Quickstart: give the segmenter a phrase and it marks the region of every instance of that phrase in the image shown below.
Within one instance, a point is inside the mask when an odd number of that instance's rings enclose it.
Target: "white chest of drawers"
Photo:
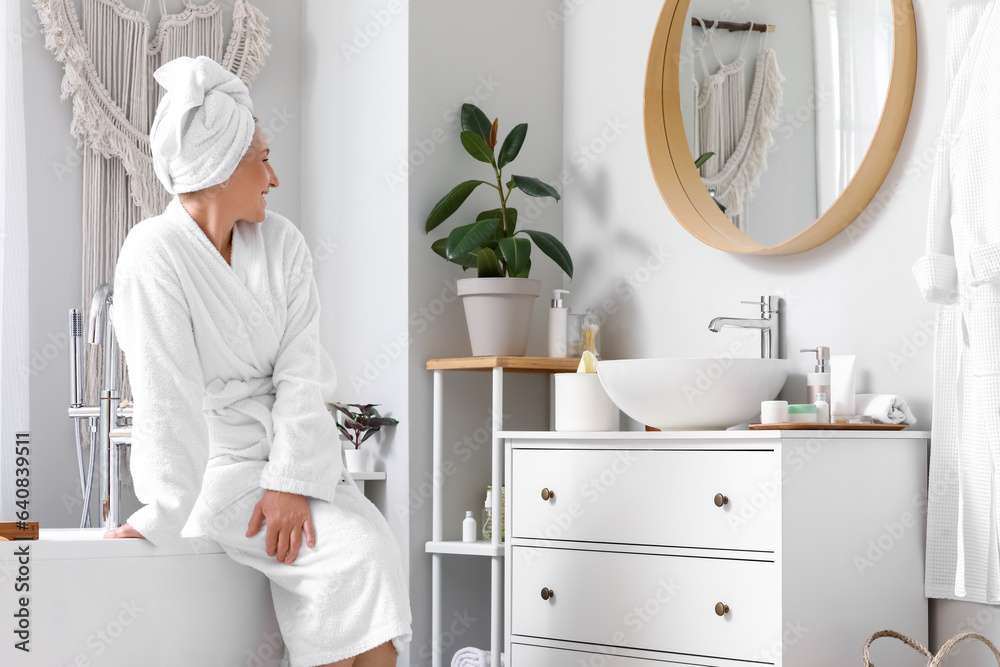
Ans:
[[[511,667],[650,667],[658,663],[714,667],[770,664],[785,667],[848,667],[860,664],[864,639],[877,630],[892,628],[927,643],[928,619],[923,587],[928,434],[924,432],[743,431],[699,433],[505,433],[508,538],[505,547],[505,646]],[[905,667],[912,655],[875,645],[872,660],[881,667]]]

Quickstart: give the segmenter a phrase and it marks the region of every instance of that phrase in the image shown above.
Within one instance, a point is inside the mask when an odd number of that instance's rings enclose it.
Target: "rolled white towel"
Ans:
[[[454,655],[451,663],[451,667],[489,667],[491,652],[471,647],[466,647],[458,650]],[[501,652],[500,659],[501,667],[506,667],[505,654]]]
[[[904,423],[908,425],[915,423],[915,418],[904,399],[895,394],[856,394],[856,408],[857,414],[870,416],[874,422],[896,424]]]

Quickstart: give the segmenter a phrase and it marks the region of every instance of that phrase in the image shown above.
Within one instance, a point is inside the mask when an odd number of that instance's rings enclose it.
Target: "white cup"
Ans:
[[[761,406],[761,424],[776,424],[788,421],[788,401],[762,401]]]
[[[555,431],[610,431],[613,427],[614,405],[603,388],[596,373],[559,373],[555,376]]]

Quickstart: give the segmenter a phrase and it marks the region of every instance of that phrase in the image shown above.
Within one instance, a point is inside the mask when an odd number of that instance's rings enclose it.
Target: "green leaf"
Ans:
[[[535,197],[544,197],[546,196],[553,197],[558,201],[560,197],[559,193],[551,186],[535,178],[522,176],[513,175],[511,179],[515,186],[522,190],[526,194]]]
[[[516,228],[518,210],[509,207],[506,209],[507,215],[508,227],[506,236],[512,236]],[[489,218],[494,218],[498,219],[502,222],[502,209],[496,208],[479,214],[476,221]],[[502,231],[502,223],[498,228]]]
[[[704,153],[695,160],[695,165],[696,169],[701,167],[716,153],[711,151]]]
[[[498,165],[501,169],[516,158],[523,144],[527,130],[527,124],[523,123],[514,127],[506,137],[502,145],[499,155]]]
[[[527,239],[510,237],[499,240],[499,248],[502,256],[507,265],[507,270],[510,276],[517,276],[522,273],[530,260],[531,242]]]
[[[560,268],[571,278],[573,277],[573,263],[568,251],[562,243],[554,236],[548,233],[535,230],[529,230],[525,229],[520,231],[529,236],[543,253],[555,261]]]
[[[530,259],[529,259],[523,271],[519,274],[513,276],[511,277],[528,278],[530,273],[531,263]]]
[[[461,127],[463,131],[470,131],[475,133],[488,142],[492,127],[492,123],[488,119],[484,112],[475,105],[470,103],[466,103],[462,105],[461,116]]]
[[[469,131],[463,131],[460,136],[462,144],[470,155],[478,160],[492,165],[494,161],[494,152],[489,148],[488,141],[475,132]]]
[[[425,233],[429,233],[455,212],[478,186],[482,184],[488,184],[482,181],[470,180],[462,183],[454,188],[439,201],[432,210],[425,223]]]
[[[447,241],[446,254],[450,260],[470,252],[478,253],[483,243],[491,239],[498,221],[494,219],[488,219],[455,228],[450,234]]]
[[[431,247],[434,252],[446,260],[450,261],[459,265],[466,269],[476,266],[477,262],[477,256],[471,252],[455,259],[449,259],[446,252],[447,238],[442,238],[434,242]]]
[[[477,269],[478,267],[478,277],[482,278],[491,277],[502,277],[501,267],[498,258],[492,249],[488,248],[482,248],[478,254]]]

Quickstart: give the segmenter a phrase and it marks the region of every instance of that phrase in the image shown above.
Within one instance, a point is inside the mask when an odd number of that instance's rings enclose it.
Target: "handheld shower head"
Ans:
[[[69,352],[70,356],[70,403],[72,407],[79,407],[83,405],[84,399],[84,346],[82,326],[82,314],[80,310],[72,307],[69,311],[69,333],[71,344]]]

